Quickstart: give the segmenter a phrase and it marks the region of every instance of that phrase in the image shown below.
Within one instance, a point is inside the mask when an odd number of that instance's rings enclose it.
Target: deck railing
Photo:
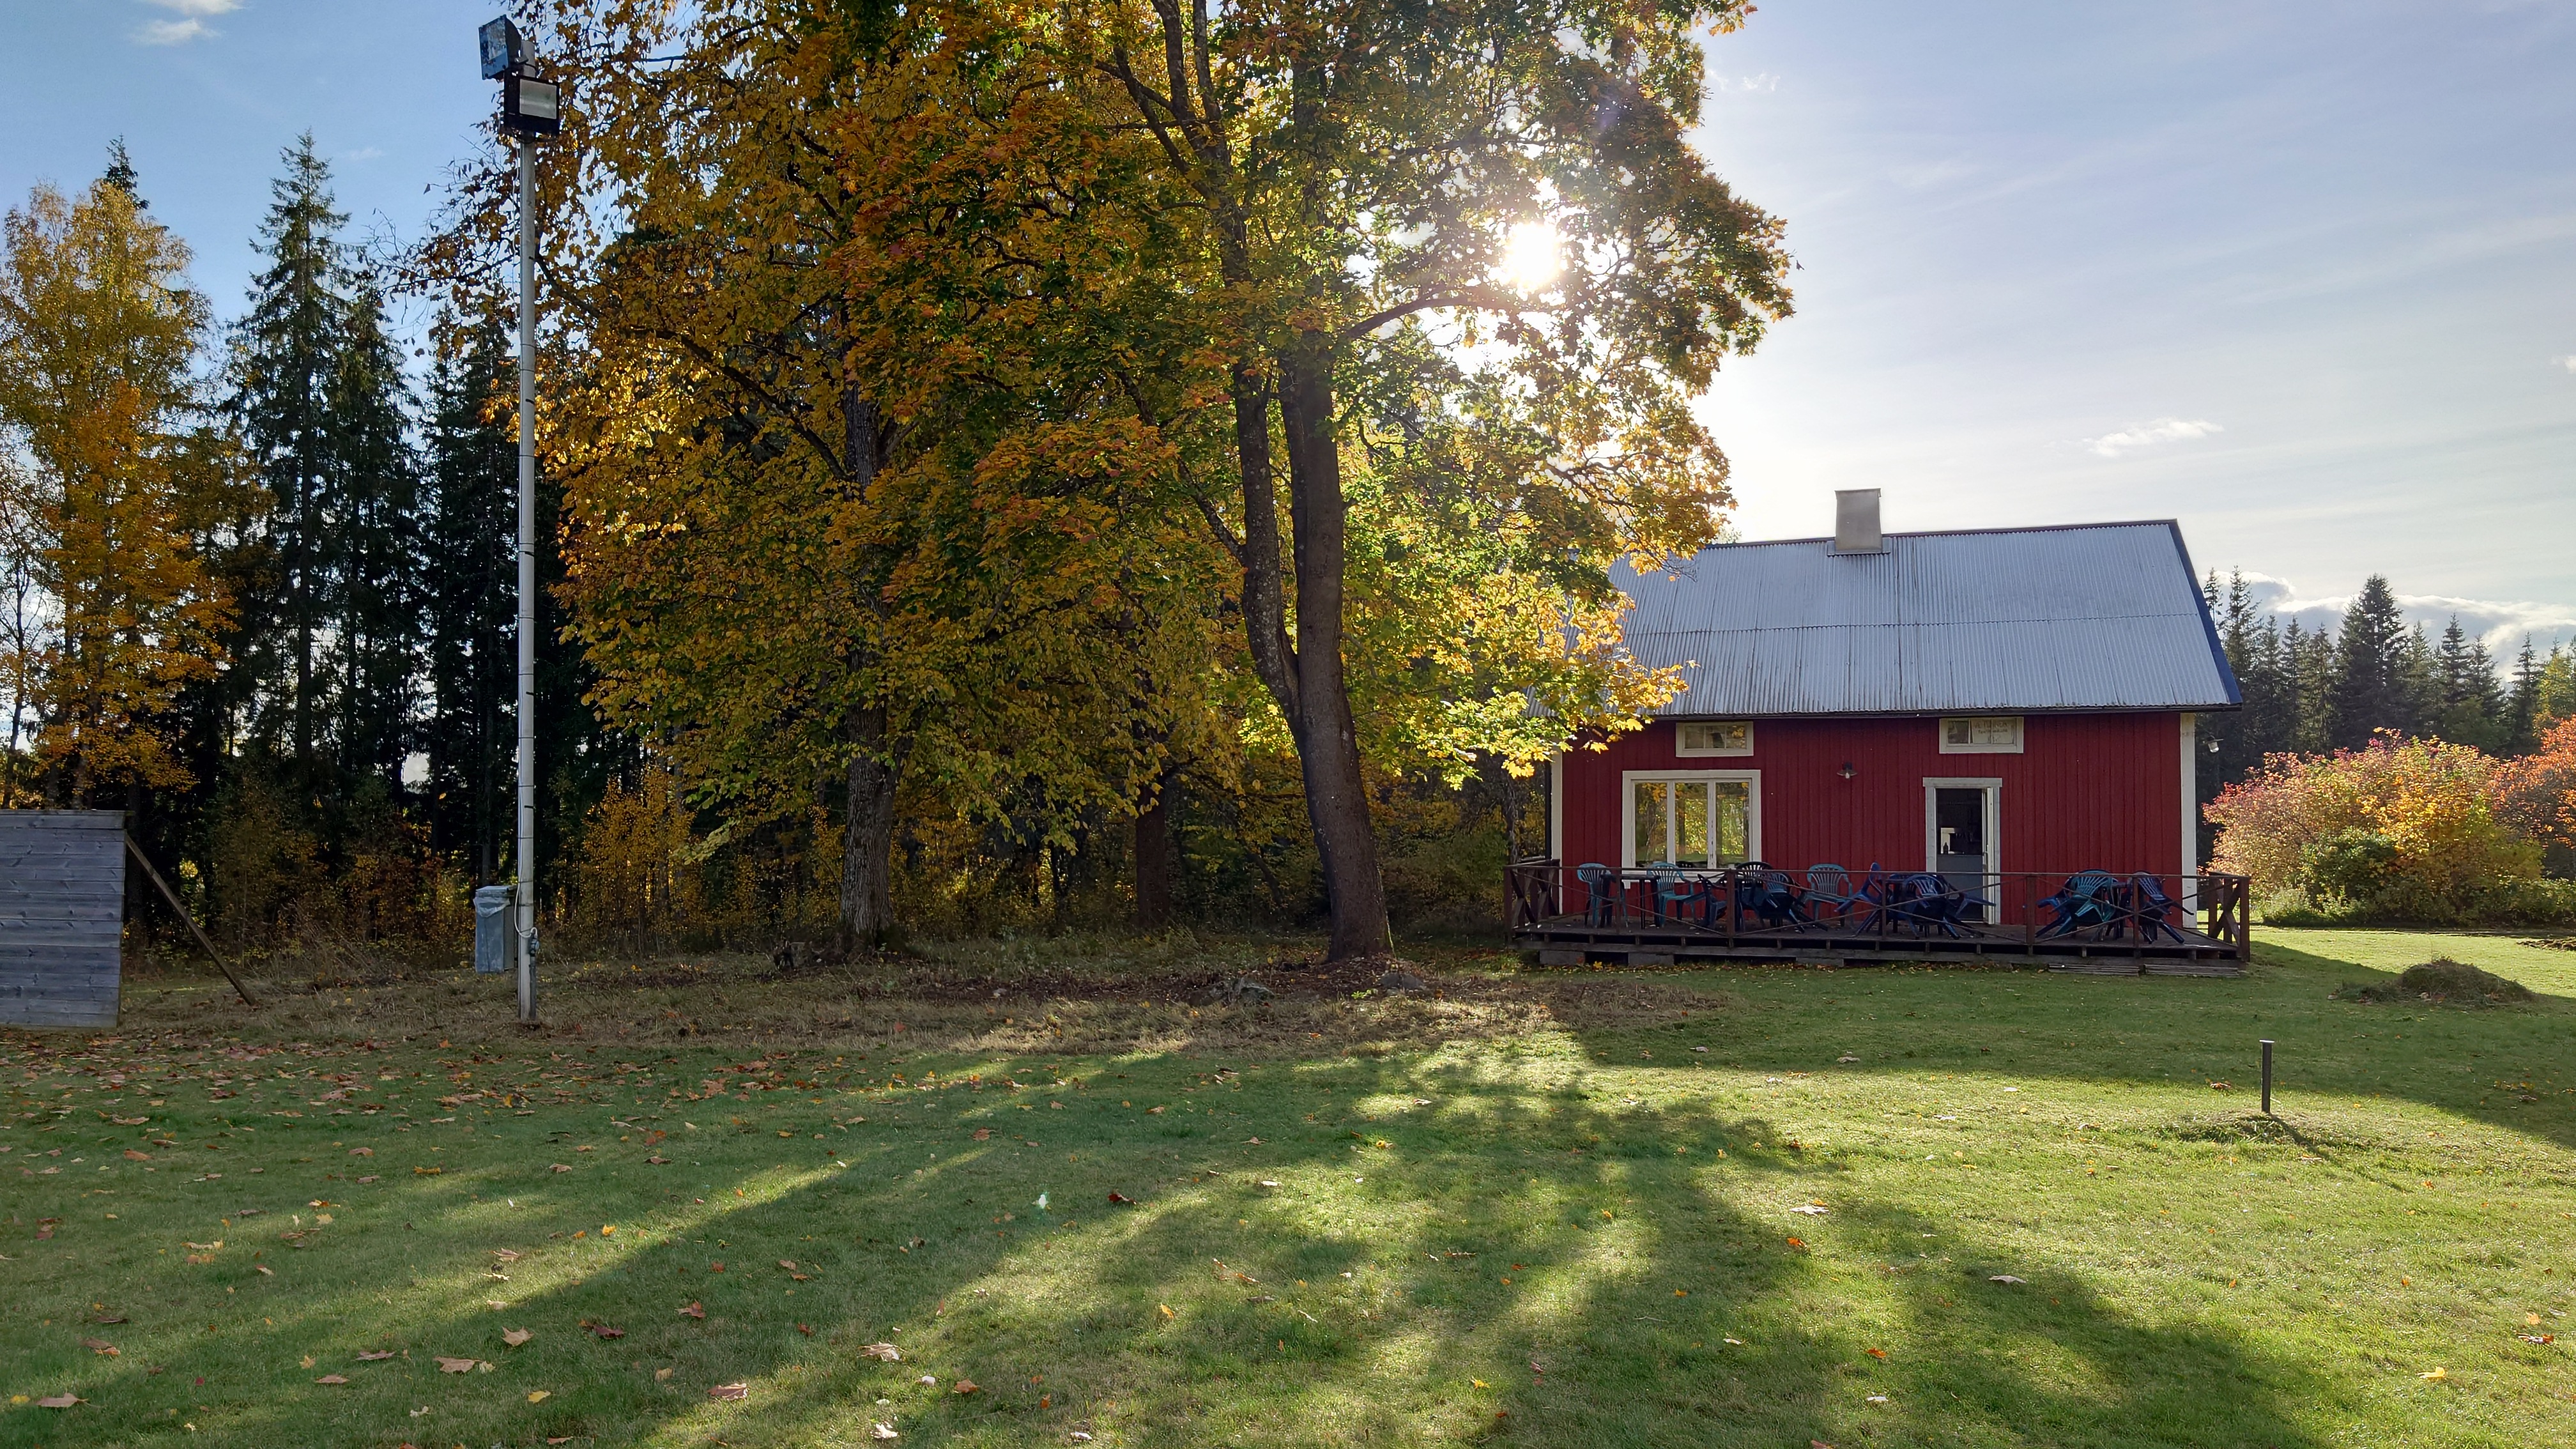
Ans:
[[[1529,858],[1507,866],[1507,905],[1514,932],[1543,927],[1597,928],[1606,933],[1675,931],[1730,941],[1862,935],[1896,941],[1969,932],[1987,940],[2012,940],[2035,952],[2057,944],[2091,948],[2115,942],[2144,944],[2147,931],[2183,926],[2242,961],[2250,956],[2250,880],[2240,874],[2100,871],[2006,872],[1942,876],[1935,891],[1917,894],[1897,881],[1919,881],[1932,872],[1849,872],[1838,887],[1834,875],[1763,865],[1625,869],[1567,867],[1554,858]]]

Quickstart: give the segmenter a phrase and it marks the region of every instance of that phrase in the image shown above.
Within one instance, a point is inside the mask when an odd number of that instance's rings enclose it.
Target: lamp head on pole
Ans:
[[[494,19],[480,27],[478,33],[482,78],[498,79],[517,73],[525,64],[525,47],[523,37],[513,22],[506,17]]]

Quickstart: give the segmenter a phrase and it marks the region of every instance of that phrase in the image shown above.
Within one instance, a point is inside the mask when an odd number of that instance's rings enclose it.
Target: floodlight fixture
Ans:
[[[512,21],[505,17],[486,22],[478,31],[482,78],[497,79],[517,73],[525,63],[525,47],[521,33]]]
[[[514,73],[504,77],[502,125],[505,130],[522,137],[538,137],[556,134],[560,128],[561,90],[560,84]]]

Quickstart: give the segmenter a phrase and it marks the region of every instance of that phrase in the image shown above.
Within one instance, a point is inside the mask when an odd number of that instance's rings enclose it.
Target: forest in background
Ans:
[[[1452,34],[1394,14],[1369,34],[1193,27],[1176,10],[715,4],[686,20],[572,0],[519,9],[576,100],[543,164],[539,876],[549,928],[601,940],[717,945],[1168,921],[1333,926],[1337,953],[1406,928],[1480,930],[1498,920],[1500,865],[1544,838],[1543,759],[1579,731],[1627,728],[1672,689],[1618,653],[1614,560],[1687,553],[1722,536],[1726,463],[1686,406],[1712,369],[1789,311],[1779,223],[1735,196],[1681,145],[1701,84],[1692,26],[1732,26],[1733,5],[1642,21],[1623,6],[1563,4],[1534,33],[1517,9]],[[0,804],[115,807],[221,940],[236,949],[463,940],[471,887],[510,877],[515,477],[507,148],[460,160],[443,228],[402,256],[361,255],[308,138],[286,152],[242,311],[220,329],[122,152],[77,196],[42,190],[10,214],[0,296],[0,519],[9,729]],[[2214,575],[2208,590],[2247,707],[2202,719],[2204,800],[2289,753],[2365,748],[2380,731],[2528,757],[2576,706],[2576,657],[2529,644],[2503,669],[2462,632],[2409,630],[2376,576],[2333,630],[2283,626]],[[433,309],[416,347],[387,320],[398,292]]]

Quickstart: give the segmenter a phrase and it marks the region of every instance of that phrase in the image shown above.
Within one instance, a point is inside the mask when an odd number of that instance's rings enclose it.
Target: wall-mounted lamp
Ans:
[[[1846,762],[1841,765],[1839,772],[1840,776],[1847,781],[1855,777],[1856,771],[1852,763]]]

